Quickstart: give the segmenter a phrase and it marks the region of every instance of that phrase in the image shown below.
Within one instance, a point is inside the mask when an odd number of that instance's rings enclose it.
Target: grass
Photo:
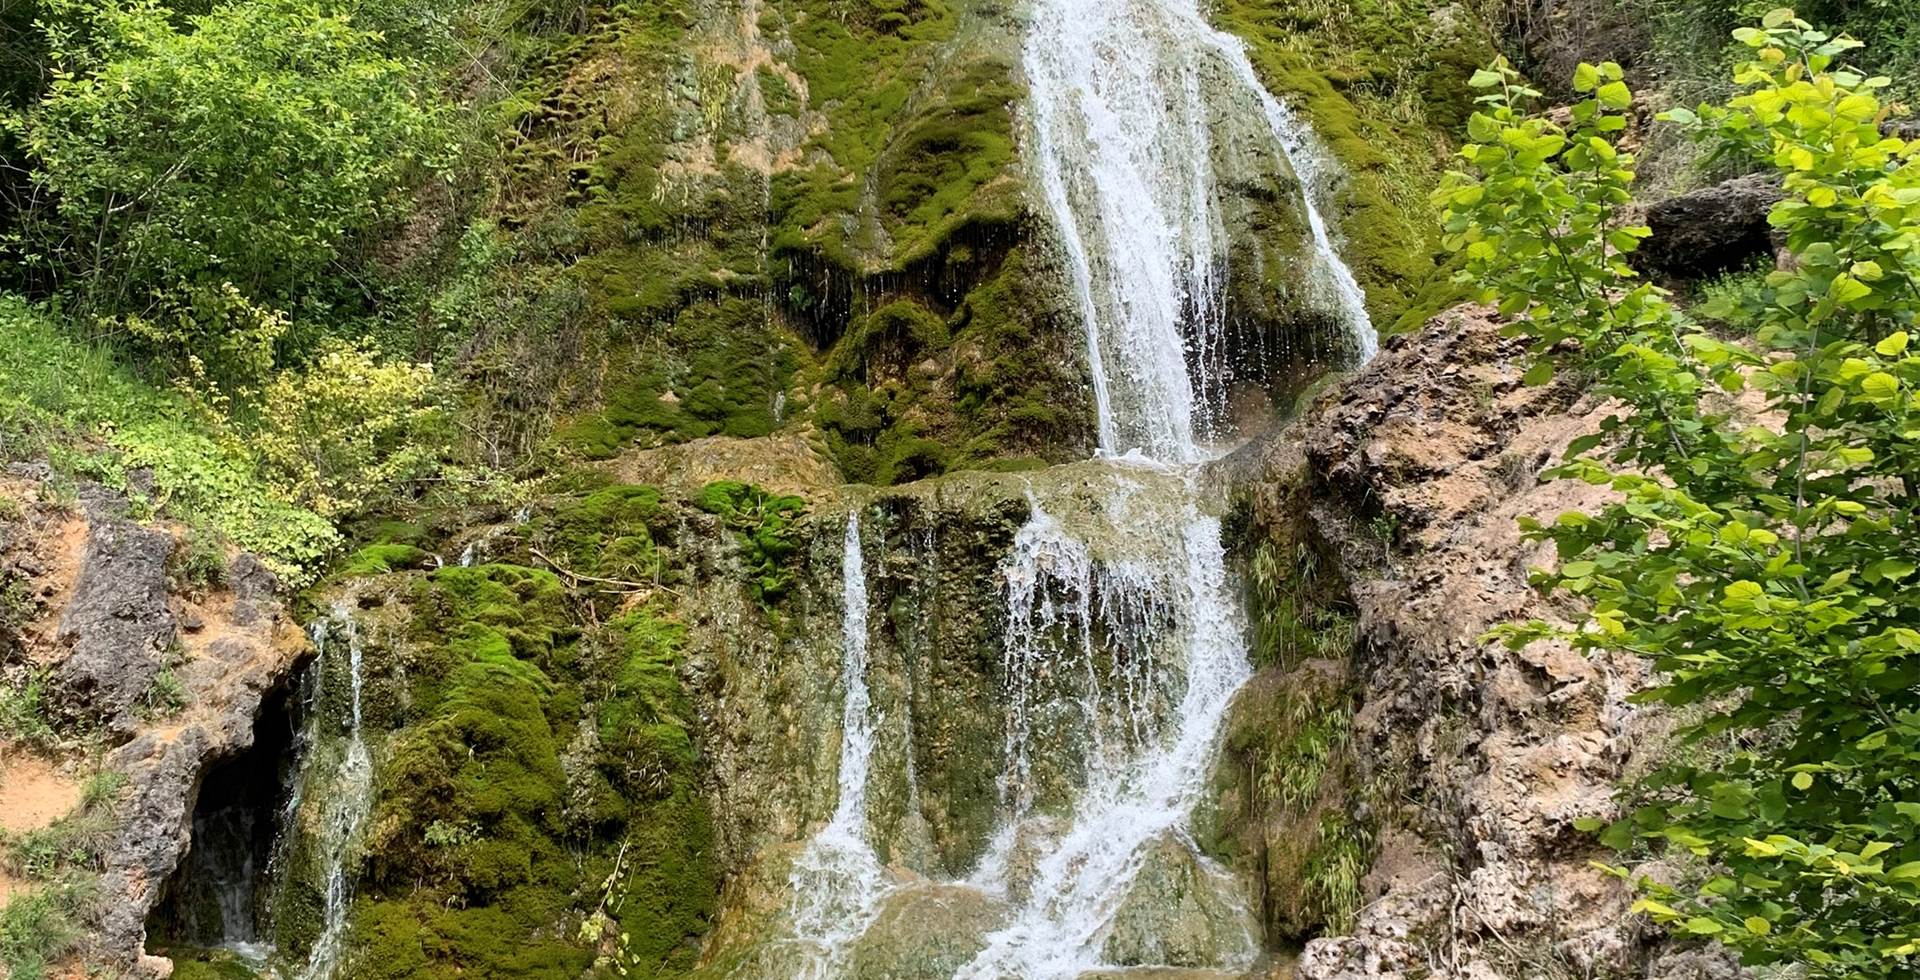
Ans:
[[[81,910],[82,895],[74,889],[63,887],[44,887],[28,893],[15,895],[0,911],[0,961],[11,980],[41,980],[46,977],[48,965],[73,948],[83,934],[76,921]]]
[[[25,676],[17,685],[0,684],[0,740],[32,746],[45,747],[57,742],[58,734],[50,719],[45,698],[45,674],[36,671]]]
[[[0,965],[11,980],[40,980],[48,975],[48,966],[75,948],[86,935],[81,925],[92,900],[101,852],[111,826],[113,801],[125,779],[120,773],[100,772],[90,777],[83,786],[80,805],[75,812],[45,828],[4,838],[4,864],[9,872],[33,883],[26,889],[16,892],[0,911]]]
[[[254,457],[245,444],[179,394],[148,384],[119,363],[108,349],[73,339],[46,310],[0,293],[0,453],[14,459],[44,457],[64,474],[126,489],[129,470],[150,469],[154,477],[153,503],[159,511],[207,524],[242,547],[261,556],[278,573],[297,583],[305,582],[339,539],[333,527],[318,515],[278,498],[258,474]]]

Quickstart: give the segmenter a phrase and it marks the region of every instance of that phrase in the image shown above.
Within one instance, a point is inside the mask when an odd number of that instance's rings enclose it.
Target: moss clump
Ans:
[[[369,650],[370,694],[398,680],[407,690],[392,715],[398,720],[378,755],[376,795],[352,917],[346,976],[451,978],[459,976],[674,976],[690,967],[719,893],[711,823],[698,790],[692,717],[677,675],[684,633],[670,608],[656,604],[601,608],[609,599],[586,586],[575,589],[553,571],[508,563],[416,573],[401,603],[400,640],[390,649]],[[662,519],[662,498],[653,488],[612,485],[579,496],[525,533],[540,535],[567,559],[596,570],[619,569],[654,547],[648,523]],[[634,938],[622,949],[582,933],[583,926],[605,921]]]
[[[660,492],[653,487],[615,484],[573,500],[559,502],[534,520],[530,535],[546,544],[553,559],[566,562],[570,572],[626,581],[657,581],[665,574],[655,535],[667,531],[667,512],[663,509]]]
[[[631,446],[654,446],[714,435],[755,437],[772,433],[779,423],[780,404],[800,363],[795,344],[767,319],[764,305],[744,298],[728,297],[684,307],[661,333],[615,355],[608,373],[616,382],[606,386],[606,406],[571,423],[558,434],[559,443],[589,458],[608,458]]]
[[[257,980],[261,973],[229,950],[192,950],[168,949],[160,952],[173,960],[173,971],[171,975],[176,980]]]
[[[704,487],[692,502],[696,507],[721,518],[734,533],[741,549],[747,589],[763,607],[771,606],[784,597],[791,584],[791,572],[786,563],[799,551],[799,542],[792,523],[805,509],[805,501],[797,497],[771,494],[759,487],[735,481],[717,481]]]
[[[392,543],[379,543],[364,547],[343,561],[334,574],[344,577],[361,577],[386,573],[399,570],[423,567],[432,556],[424,550],[408,544]]]
[[[942,319],[922,301],[894,300],[855,320],[827,365],[828,388],[814,404],[814,418],[835,458],[851,481],[888,485],[929,477],[956,469],[989,468],[1004,460],[1060,459],[1082,454],[1090,424],[1069,321],[1021,248],[988,257],[984,244],[945,256],[947,265],[984,261],[992,271],[963,291],[957,309]]]

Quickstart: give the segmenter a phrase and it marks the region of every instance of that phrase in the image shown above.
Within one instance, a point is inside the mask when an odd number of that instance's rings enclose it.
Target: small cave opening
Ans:
[[[210,765],[200,784],[193,812],[188,850],[164,885],[147,922],[147,944],[151,952],[177,958],[223,949],[249,959],[262,958],[270,947],[272,902],[270,873],[297,767],[301,701],[295,683],[268,695],[256,720],[253,745],[242,753]]]

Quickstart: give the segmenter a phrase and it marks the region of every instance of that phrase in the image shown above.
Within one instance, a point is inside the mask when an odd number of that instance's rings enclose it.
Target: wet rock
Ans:
[[[946,980],[985,946],[984,937],[1001,923],[1006,913],[1005,904],[974,888],[962,885],[927,883],[910,886],[889,897],[881,913],[855,945],[850,958],[851,975],[866,980]]]
[[[1234,967],[1253,961],[1259,950],[1254,921],[1237,896],[1244,888],[1222,869],[1203,860],[1183,837],[1170,831],[1148,845],[1142,866],[1114,918],[1112,931],[1102,953],[1105,961],[1121,966]]]
[[[1098,970],[1082,973],[1077,980],[1246,980],[1247,974],[1240,972],[1201,968],[1161,967],[1148,967],[1113,970]]]
[[[1633,263],[1644,272],[1669,279],[1697,280],[1749,267],[1757,260],[1772,258],[1773,244],[1767,216],[1771,207],[1783,197],[1779,185],[1760,175],[1739,178],[1653,204],[1646,209],[1645,221],[1653,233],[1633,256]]]
[[[58,626],[55,640],[69,648],[52,673],[61,708],[76,719],[103,724],[116,733],[130,734],[138,724],[150,688],[178,631],[169,603],[166,564],[175,544],[172,536],[161,530],[141,526],[124,518],[125,500],[96,489],[87,495],[88,540],[82,568]]]

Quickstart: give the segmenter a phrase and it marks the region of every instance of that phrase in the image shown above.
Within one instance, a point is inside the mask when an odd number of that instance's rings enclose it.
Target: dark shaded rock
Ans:
[[[70,649],[52,673],[61,706],[72,718],[103,724],[116,733],[130,734],[139,721],[139,712],[166,653],[177,637],[176,621],[168,603],[167,561],[175,545],[171,535],[124,519],[125,499],[94,489],[83,494],[89,523],[88,541],[82,567],[56,633],[56,640]]]
[[[1632,259],[1642,272],[1669,279],[1696,280],[1748,267],[1757,259],[1773,255],[1773,243],[1767,217],[1770,208],[1783,197],[1779,187],[1765,177],[1749,175],[1653,204],[1646,209],[1646,223],[1653,232]]]
[[[260,622],[263,613],[269,617],[278,611],[279,580],[258,558],[249,553],[242,553],[230,562],[226,572],[227,585],[235,595],[234,619],[239,625],[250,626]]]

